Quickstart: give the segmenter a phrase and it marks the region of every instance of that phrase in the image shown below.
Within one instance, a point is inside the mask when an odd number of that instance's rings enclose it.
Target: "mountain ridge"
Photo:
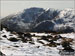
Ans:
[[[18,14],[5,17],[6,18],[1,19],[1,26],[4,27],[5,27],[12,31],[21,32],[43,32],[41,31],[45,32],[43,31],[57,32],[75,32],[75,25],[74,21],[75,23],[75,18],[74,9],[71,9],[57,10],[49,8],[50,9],[46,10],[42,8],[33,7],[33,8],[24,9],[24,11]]]

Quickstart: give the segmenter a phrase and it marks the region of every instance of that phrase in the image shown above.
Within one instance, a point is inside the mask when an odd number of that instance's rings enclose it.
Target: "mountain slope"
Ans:
[[[69,9],[59,10],[51,9],[45,10],[47,9],[32,7],[34,8],[30,8],[26,9],[22,12],[15,15],[11,15],[10,17],[10,15],[2,19],[1,18],[1,23],[2,27],[4,27],[8,28],[8,30],[19,32],[33,32],[31,31],[38,32],[42,32],[46,31],[55,32],[75,32],[75,18],[74,9]]]

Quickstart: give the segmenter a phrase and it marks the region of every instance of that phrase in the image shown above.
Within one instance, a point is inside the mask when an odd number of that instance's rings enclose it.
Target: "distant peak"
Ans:
[[[69,8],[65,8],[65,9],[60,11],[59,16],[60,18],[63,17],[68,13],[69,14],[73,14],[74,10],[74,9]]]

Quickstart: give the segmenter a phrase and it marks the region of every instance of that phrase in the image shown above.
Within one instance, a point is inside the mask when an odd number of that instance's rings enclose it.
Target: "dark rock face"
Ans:
[[[11,41],[14,42],[20,41],[16,38],[12,37],[12,38],[7,39]]]
[[[33,31],[38,32],[51,31],[52,28],[53,30],[54,23],[50,21],[44,21],[42,22],[36,26],[33,30]]]
[[[0,56],[5,56],[5,54],[3,54],[0,50]]]
[[[61,44],[64,49],[60,50],[59,54],[60,53],[62,55],[72,55],[73,56],[75,54],[75,50],[72,48],[71,43],[72,42],[67,41],[63,41],[62,44]]]
[[[22,32],[75,32],[75,22],[74,24],[75,20],[75,15],[73,13],[74,10],[70,9],[60,10],[50,9],[46,10],[42,8],[38,8],[34,7],[35,8],[30,8],[26,9],[21,13],[14,15],[10,15],[0,20],[1,21],[0,25],[2,26],[1,30],[3,27],[6,28],[11,31]],[[64,12],[66,13],[61,13]]]
[[[25,33],[24,36],[30,38],[33,36],[29,33]]]
[[[48,9],[48,10],[42,13],[38,18],[39,19],[36,19],[37,24],[38,23],[46,20],[51,20],[55,18],[59,13],[59,11],[57,10],[52,9]]]
[[[32,35],[29,33],[18,33],[19,35],[18,39],[19,38],[21,38],[21,41],[25,43],[30,42],[28,43],[34,44],[32,41]]]
[[[3,37],[7,38],[6,34],[5,36],[4,34]]]

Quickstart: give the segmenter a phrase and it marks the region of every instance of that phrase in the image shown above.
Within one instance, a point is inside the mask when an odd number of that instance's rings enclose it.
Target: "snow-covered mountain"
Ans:
[[[32,33],[32,31],[39,32],[49,31],[54,32],[75,32],[75,18],[74,9],[68,9],[60,10],[50,9],[52,8],[47,9],[32,7],[34,8],[30,8],[26,9],[20,13],[19,13],[15,15],[10,15],[2,19],[1,22],[2,27],[5,27],[12,31],[23,32],[31,31]]]

